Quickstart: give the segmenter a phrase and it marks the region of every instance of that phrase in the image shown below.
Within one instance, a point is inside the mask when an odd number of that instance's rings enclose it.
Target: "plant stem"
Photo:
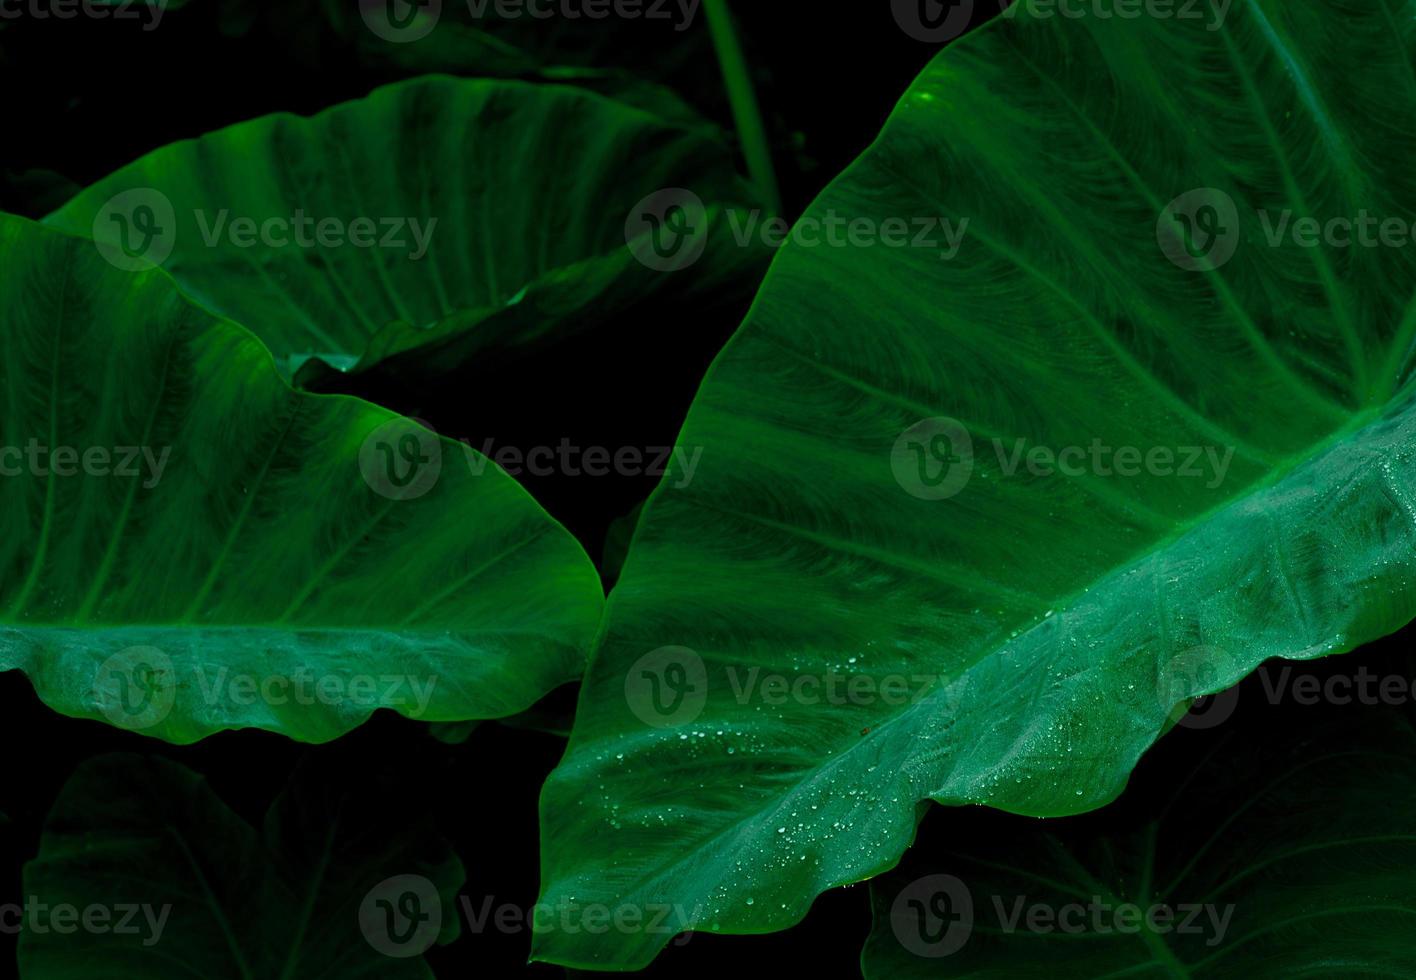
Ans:
[[[709,27],[721,69],[750,177],[773,212],[781,214],[781,198],[761,112],[743,52],[726,0],[704,0]]]

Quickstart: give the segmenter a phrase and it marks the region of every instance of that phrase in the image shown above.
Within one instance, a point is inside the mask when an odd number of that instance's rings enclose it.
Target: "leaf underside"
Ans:
[[[943,814],[901,866],[870,884],[876,923],[861,960],[866,978],[1005,977],[1048,975],[1101,977],[1410,976],[1416,968],[1412,925],[1416,895],[1410,868],[1416,856],[1416,735],[1398,711],[1348,705],[1324,711],[1306,706],[1285,724],[1272,709],[1238,721],[1205,748],[1168,744],[1141,763],[1123,799],[1099,813],[1043,823],[957,809]]]
[[[706,450],[689,486],[669,476],[645,509],[584,687],[568,752],[542,796],[544,902],[671,904],[695,911],[695,927],[736,934],[782,929],[800,920],[818,893],[889,869],[912,840],[917,802],[977,803],[1038,817],[1084,812],[1116,797],[1136,762],[1188,699],[1232,684],[1268,657],[1322,657],[1392,632],[1416,616],[1415,413],[1407,387],[1416,322],[1412,249],[1312,247],[1268,238],[1282,218],[1376,215],[1412,223],[1416,3],[1247,0],[1222,20],[1033,17],[1024,4],[939,55],[903,98],[878,142],[809,209],[812,218],[968,222],[952,256],[937,223],[934,248],[788,245],[779,255],[747,321],[711,370],[678,443]],[[638,968],[670,937],[557,931],[537,936],[536,956],[565,965]],[[1011,466],[1016,452],[1111,447],[1100,465],[1069,454],[1070,474]],[[1148,462],[1118,476],[1116,449],[1171,451],[1170,471]],[[1184,237],[1177,209],[1200,193],[1191,217],[1215,238]],[[830,676],[863,679],[868,695],[827,697]],[[649,682],[667,715],[657,724],[631,692]],[[756,685],[774,674],[805,693],[769,698]],[[1222,232],[1235,251],[1195,257]]]

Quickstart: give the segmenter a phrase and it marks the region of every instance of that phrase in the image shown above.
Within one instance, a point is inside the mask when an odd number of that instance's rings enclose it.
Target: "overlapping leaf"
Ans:
[[[452,370],[480,351],[529,344],[614,321],[628,309],[670,289],[689,303],[729,287],[749,288],[766,250],[737,245],[723,211],[752,204],[726,149],[697,131],[577,88],[431,76],[393,85],[309,119],[283,115],[266,117],[155,151],[91,187],[49,218],[49,223],[165,268],[198,303],[257,332],[291,376],[311,361],[309,381],[325,366],[358,371],[381,361],[411,362],[423,373]],[[671,226],[682,262],[644,261],[638,207],[668,191],[651,218]]]
[[[430,721],[497,717],[519,712],[579,673],[603,603],[597,575],[580,546],[498,467],[410,422],[359,400],[298,394],[278,377],[268,353],[251,334],[192,305],[162,272],[115,269],[95,245],[13,217],[0,220],[0,669],[23,669],[52,708],[185,743],[221,729],[255,726],[318,742],[348,731],[380,706]]]
[[[1031,815],[1071,814],[1107,803],[1183,701],[1230,684],[1267,657],[1309,658],[1349,650],[1416,617],[1416,466],[1409,375],[1416,326],[1411,113],[1416,110],[1416,6],[1405,0],[1244,1],[1169,18],[1059,17],[1023,4],[940,55],[904,97],[879,141],[810,209],[800,237],[780,254],[747,322],[711,370],[678,443],[704,447],[702,466],[686,488],[668,478],[644,511],[585,685],[569,750],[543,794],[544,901],[694,907],[697,929],[754,933],[798,922],[817,893],[888,869],[911,840],[918,801],[983,804]],[[667,936],[558,930],[538,937],[538,956],[572,965],[643,966]]]
[[[234,980],[262,978],[432,978],[419,953],[457,937],[460,925],[452,898],[465,880],[461,862],[427,817],[399,808],[409,795],[398,779],[372,776],[358,786],[338,785],[328,768],[302,766],[257,829],[228,807],[199,776],[166,759],[111,754],[86,762],[68,781],[46,822],[39,853],[24,869],[27,926],[22,933],[18,963],[25,976],[50,979],[103,977],[126,980],[187,975]]]
[[[1141,763],[1122,800],[1100,812],[1056,821],[1011,820],[983,810],[933,814],[922,841],[899,868],[871,883],[875,923],[861,962],[867,978],[1074,976],[1219,977],[1294,975],[1405,976],[1416,970],[1416,881],[1411,872],[1416,859],[1416,741],[1409,721],[1393,708],[1356,705],[1289,713],[1288,721],[1275,723],[1276,711],[1262,711],[1195,744],[1167,745]]]

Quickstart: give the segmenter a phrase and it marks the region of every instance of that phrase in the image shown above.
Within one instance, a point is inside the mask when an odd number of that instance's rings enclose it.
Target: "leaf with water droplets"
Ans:
[[[1227,687],[1268,657],[1311,658],[1349,650],[1416,617],[1416,415],[1409,382],[1416,328],[1416,250],[1359,246],[1361,214],[1413,223],[1416,2],[1249,0],[1215,23],[1192,19],[1043,17],[1025,3],[940,55],[904,96],[879,140],[808,211],[818,228],[780,251],[749,318],[710,371],[678,443],[704,449],[696,471],[670,474],[645,508],[586,681],[570,745],[543,796],[544,900],[683,906],[729,933],[782,929],[800,920],[819,892],[890,868],[912,839],[918,802],[979,803],[1031,815],[1075,814],[1114,799],[1137,760],[1193,697]],[[667,936],[559,930],[537,935],[536,955],[569,965],[635,967],[650,961]],[[1354,247],[1307,236],[1346,215]],[[614,848],[598,847],[612,803],[621,826]],[[825,234],[833,218],[857,235],[837,248]]]
[[[875,926],[862,954],[862,970],[869,980],[924,980],[953,975],[995,980],[1035,976],[1239,977],[1300,976],[1328,963],[1331,976],[1410,976],[1416,973],[1416,948],[1409,929],[1416,905],[1416,740],[1410,722],[1394,707],[1352,704],[1308,705],[1286,713],[1247,696],[1239,717],[1226,727],[1169,740],[1140,763],[1123,797],[1109,808],[1084,816],[1040,822],[984,810],[939,809],[921,827],[921,841],[896,869],[870,883]]]

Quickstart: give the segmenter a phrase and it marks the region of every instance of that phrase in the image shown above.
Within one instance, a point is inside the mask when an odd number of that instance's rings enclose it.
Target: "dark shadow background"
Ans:
[[[67,194],[162,144],[275,111],[312,113],[411,73],[384,66],[370,68],[339,37],[281,24],[232,25],[241,4],[228,0],[193,0],[189,10],[169,11],[154,32],[131,20],[0,21],[0,71],[6,107],[0,145],[0,209],[37,217],[63,202]],[[0,795],[0,903],[21,897],[21,867],[36,851],[43,819],[58,790],[82,759],[116,750],[166,755],[201,773],[230,806],[256,823],[302,757],[345,768],[352,784],[363,770],[416,761],[426,781],[409,799],[427,796],[468,870],[464,893],[478,907],[485,896],[526,909],[538,890],[537,795],[565,744],[556,736],[494,724],[481,725],[463,745],[448,746],[428,736],[427,727],[384,712],[333,746],[312,747],[260,732],[225,733],[185,749],[55,714],[39,703],[22,674],[0,674],[0,735],[9,749]],[[747,310],[745,298],[722,309],[645,309],[615,326],[488,373],[469,370],[430,385],[362,378],[343,389],[427,421],[445,435],[512,446],[554,445],[567,438],[577,446],[641,447],[672,445],[705,369]],[[734,5],[767,120],[788,217],[796,218],[825,184],[871,143],[899,96],[938,49],[901,31],[887,1],[820,3],[807,0],[740,0]],[[649,976],[763,974],[780,964],[804,976],[852,977],[870,924],[867,888],[859,886],[821,896],[807,922],[786,933],[753,937],[698,936],[660,956]],[[611,25],[600,49],[610,65],[664,77],[712,119],[731,122],[701,13],[690,32],[666,40]],[[653,478],[557,476],[525,479],[528,489],[599,558],[609,527],[653,490]],[[437,976],[558,977],[560,968],[527,965],[529,933],[465,933],[458,943],[427,954]],[[1372,652],[1376,662],[1404,658],[1405,633]],[[950,815],[936,808],[921,833],[951,833]],[[552,695],[554,710],[573,708],[573,690]],[[14,963],[14,936],[0,936],[5,965]],[[266,4],[303,12],[317,0]],[[1203,742],[1204,734],[1180,731],[1171,738]],[[682,46],[681,54],[661,50],[665,42]],[[1335,660],[1317,672],[1343,669]]]

